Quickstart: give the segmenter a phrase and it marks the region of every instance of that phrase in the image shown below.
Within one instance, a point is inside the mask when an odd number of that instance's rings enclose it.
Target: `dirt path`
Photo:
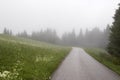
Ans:
[[[120,80],[120,76],[119,76],[112,71],[107,68],[98,62],[86,53],[83,49],[79,48],[73,48],[69,55],[66,58],[58,69],[54,74],[55,75],[53,75],[51,80]]]

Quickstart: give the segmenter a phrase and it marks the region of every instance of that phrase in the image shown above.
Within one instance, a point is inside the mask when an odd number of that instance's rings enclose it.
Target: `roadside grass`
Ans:
[[[1,36],[0,34],[0,80],[49,80],[51,75],[56,69],[61,62],[69,52],[71,48],[59,46],[54,45],[45,43],[42,43],[38,41],[28,40],[30,39],[25,39],[3,35]]]
[[[85,48],[84,50],[90,55],[101,63],[103,64],[112,70],[120,75],[120,58],[115,58],[117,57],[112,56],[109,54],[103,49],[89,48]]]

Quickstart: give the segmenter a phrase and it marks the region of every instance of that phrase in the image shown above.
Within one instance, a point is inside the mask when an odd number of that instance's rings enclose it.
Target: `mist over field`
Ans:
[[[120,0],[0,0],[0,80],[89,80],[120,80]]]
[[[70,32],[74,29],[77,34],[79,34],[80,29],[82,28],[85,33],[86,29],[86,28],[90,30],[96,27],[101,28],[99,29],[104,30],[107,26],[108,24],[111,25],[113,21],[113,18],[112,18],[115,13],[115,9],[116,10],[118,6],[119,0],[49,0],[27,0],[1,0],[0,3],[0,32],[3,32],[3,30],[5,27],[12,30],[14,34],[15,33],[21,32],[25,30],[26,30],[30,35],[32,31],[40,31],[41,29],[45,29],[49,28],[54,29],[56,30],[57,34],[61,36],[64,32]]]
[[[46,0],[45,1],[39,0],[24,0],[18,1],[14,0],[8,1],[10,0],[3,0],[5,1],[0,1],[0,27],[0,32],[3,33],[5,28],[11,31],[13,35],[15,35],[23,37],[28,37],[35,40],[63,45],[72,46],[81,46],[86,47],[84,46],[99,47],[105,47],[106,44],[107,46],[109,33],[108,27],[110,27],[111,26],[113,21],[114,21],[112,17],[115,13],[119,1],[117,0],[90,0],[92,1],[84,0],[50,0],[52,1]]]

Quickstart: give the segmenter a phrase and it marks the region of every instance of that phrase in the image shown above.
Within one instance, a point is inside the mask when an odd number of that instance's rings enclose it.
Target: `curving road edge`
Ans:
[[[98,62],[86,53],[83,49],[79,48],[75,48],[75,46],[72,50],[62,63],[53,75],[51,80],[120,80],[120,76],[115,73],[100,63]]]

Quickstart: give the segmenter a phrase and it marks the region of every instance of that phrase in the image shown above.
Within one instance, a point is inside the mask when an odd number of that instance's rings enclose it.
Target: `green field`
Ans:
[[[59,46],[54,45],[41,42],[28,39],[21,38],[8,36],[6,35],[0,35],[0,80],[49,80],[52,74],[56,69],[61,62],[69,52],[71,48],[70,48]]]
[[[103,49],[87,48],[84,50],[90,55],[101,63],[103,64],[114,71],[120,75],[120,59],[112,56],[109,54]]]

